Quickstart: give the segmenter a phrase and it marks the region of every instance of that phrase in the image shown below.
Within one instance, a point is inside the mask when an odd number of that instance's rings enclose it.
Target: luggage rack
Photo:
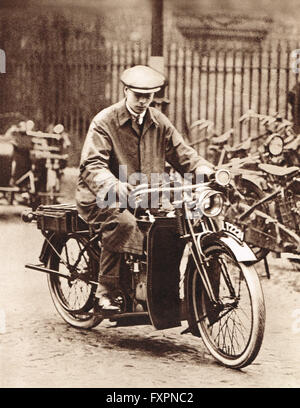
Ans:
[[[52,231],[62,234],[63,233],[71,233],[80,230],[80,221],[77,210],[75,205],[64,205],[59,204],[57,205],[42,205],[38,207],[35,213],[37,224],[37,228],[41,230],[45,230]]]

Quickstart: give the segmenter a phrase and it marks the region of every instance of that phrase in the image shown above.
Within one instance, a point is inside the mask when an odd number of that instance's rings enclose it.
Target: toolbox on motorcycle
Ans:
[[[39,206],[36,212],[37,221],[37,225],[38,229],[57,232],[58,233],[68,233],[77,231],[82,228],[82,223],[78,216],[77,210],[75,206],[55,205],[50,206]]]

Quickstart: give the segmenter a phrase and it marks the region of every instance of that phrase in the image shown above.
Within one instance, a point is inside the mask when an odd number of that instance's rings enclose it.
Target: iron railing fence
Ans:
[[[33,49],[26,45],[22,48],[8,52],[6,74],[0,75],[1,96],[0,103],[0,113],[17,111],[36,121],[42,129],[52,123],[62,122],[71,136],[73,156],[70,164],[78,164],[79,153],[91,119],[100,110],[123,97],[123,88],[119,78],[124,69],[137,64],[146,64],[150,55],[150,44],[135,44],[109,43],[79,36],[79,38],[69,37],[67,42],[57,37],[52,41],[36,43]],[[300,45],[281,41],[275,44],[269,44],[252,49],[220,48],[201,49],[201,44],[196,48],[174,44],[165,45],[165,72],[168,79],[166,97],[169,101],[168,116],[177,128],[190,140],[195,140],[197,133],[189,134],[188,130],[193,121],[203,118],[213,121],[217,133],[221,133],[231,128],[235,128],[232,143],[246,139],[253,132],[260,131],[257,123],[244,126],[239,125],[238,118],[249,109],[265,114],[278,113],[287,118],[291,118],[290,109],[287,98],[288,93],[298,81],[298,75],[295,70],[295,60],[291,54],[294,49],[300,49]]]

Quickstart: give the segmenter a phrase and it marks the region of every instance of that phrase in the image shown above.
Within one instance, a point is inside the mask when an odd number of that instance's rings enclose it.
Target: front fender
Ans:
[[[206,247],[215,243],[227,248],[228,248],[238,262],[252,262],[257,260],[256,256],[250,248],[246,243],[241,241],[235,237],[230,233],[226,231],[222,231],[220,232],[213,232],[205,235],[201,238],[200,242],[202,248],[206,248]]]
[[[242,177],[242,179],[246,180],[252,183],[258,188],[262,190],[264,190],[266,187],[266,183],[264,178],[257,175],[245,174],[243,174]]]

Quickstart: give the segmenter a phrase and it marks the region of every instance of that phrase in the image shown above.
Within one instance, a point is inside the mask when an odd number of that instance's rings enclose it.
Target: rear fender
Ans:
[[[39,259],[45,266],[48,262],[51,255],[56,254],[56,256],[60,256],[54,251],[56,251],[60,254],[63,246],[67,239],[72,237],[80,241],[82,245],[89,248],[89,254],[93,260],[98,264],[100,256],[100,249],[97,243],[93,242],[90,246],[89,241],[89,236],[80,235],[75,233],[76,234],[58,234],[54,232],[50,232],[46,237],[43,244]]]
[[[41,252],[39,258],[40,261],[46,266],[48,262],[51,254],[54,252],[54,247],[57,251],[61,245],[62,240],[62,236],[52,232],[47,237],[44,241]]]

